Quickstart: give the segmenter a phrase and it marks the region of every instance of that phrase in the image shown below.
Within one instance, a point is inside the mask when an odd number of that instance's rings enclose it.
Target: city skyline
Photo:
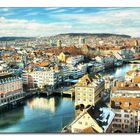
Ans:
[[[139,29],[140,19],[139,15],[140,13],[140,8],[71,8],[73,7],[65,8],[54,7],[50,8],[0,8],[0,36],[27,36],[32,37],[43,36],[47,36],[54,35],[62,33],[104,33],[123,34],[130,35],[133,37],[140,37]]]

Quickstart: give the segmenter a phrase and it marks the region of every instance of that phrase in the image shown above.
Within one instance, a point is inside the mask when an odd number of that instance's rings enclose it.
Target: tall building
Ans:
[[[24,65],[24,68],[27,64],[28,60],[28,56],[25,54],[23,54],[22,59],[22,61]]]
[[[81,47],[86,44],[86,39],[81,37],[79,39],[79,47]]]
[[[63,41],[59,40],[57,42],[57,47],[62,47],[62,42]]]
[[[53,40],[50,40],[49,43],[50,48],[54,47],[53,46]]]

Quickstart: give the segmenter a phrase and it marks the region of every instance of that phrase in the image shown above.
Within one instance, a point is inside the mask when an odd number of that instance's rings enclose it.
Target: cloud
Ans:
[[[134,36],[140,36],[140,31],[139,33],[140,27],[139,29],[140,21],[140,16],[139,18],[140,13],[140,9],[137,8],[135,9],[132,8],[130,9],[125,8],[120,10],[119,9],[115,9],[106,11],[102,11],[95,13],[88,13],[90,14],[85,13],[71,14],[65,14],[55,15],[53,16],[57,16],[57,18],[63,21],[63,20],[70,21],[74,21],[74,23],[72,24],[79,25],[81,28],[81,32],[83,27],[89,27],[90,25],[90,31],[95,32],[104,32],[117,33],[126,34]]]
[[[36,9],[32,8],[32,10],[27,13],[26,12],[25,20],[21,19],[16,19],[15,15],[15,19],[11,19],[2,17],[0,17],[0,35],[3,36],[7,36],[11,35],[16,36],[44,36],[53,35],[61,33],[76,32],[80,32],[80,33],[84,32],[91,33],[114,33],[125,34],[135,36],[140,36],[140,26],[139,28],[140,22],[140,8],[100,8],[95,13],[94,9],[90,8],[90,12],[89,13],[88,8],[74,8],[71,10],[72,8],[44,8],[50,12],[46,12],[43,16],[41,15],[45,12],[42,10],[40,11]],[[34,17],[27,20],[26,16],[33,16]],[[40,21],[40,16],[42,19],[41,23]],[[22,13],[22,10],[19,12]],[[8,11],[7,13],[11,14]],[[35,20],[30,20],[33,19]]]
[[[56,23],[46,24],[38,23],[35,21],[24,20],[12,19],[7,19],[3,17],[0,17],[0,35],[3,36],[41,36],[52,35],[50,34],[54,33],[56,34],[61,32],[61,30],[66,30],[71,28],[71,26],[66,24],[67,23]]]

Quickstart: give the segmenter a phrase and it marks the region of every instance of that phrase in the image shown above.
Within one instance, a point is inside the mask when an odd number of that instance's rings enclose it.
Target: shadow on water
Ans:
[[[3,111],[3,113],[1,110],[0,119],[0,130],[2,128],[6,128],[7,127],[15,124],[19,121],[24,117],[24,110],[23,106],[20,106],[16,108],[11,109],[13,108],[10,109],[9,107],[10,110]]]

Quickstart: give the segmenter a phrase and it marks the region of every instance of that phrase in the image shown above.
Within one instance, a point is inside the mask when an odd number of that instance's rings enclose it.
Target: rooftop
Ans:
[[[104,103],[100,104],[101,103],[97,103],[95,106],[91,106],[87,111],[89,115],[93,118],[104,131],[105,132],[108,128],[112,121],[115,116],[115,113],[111,111],[111,109],[107,107]]]

